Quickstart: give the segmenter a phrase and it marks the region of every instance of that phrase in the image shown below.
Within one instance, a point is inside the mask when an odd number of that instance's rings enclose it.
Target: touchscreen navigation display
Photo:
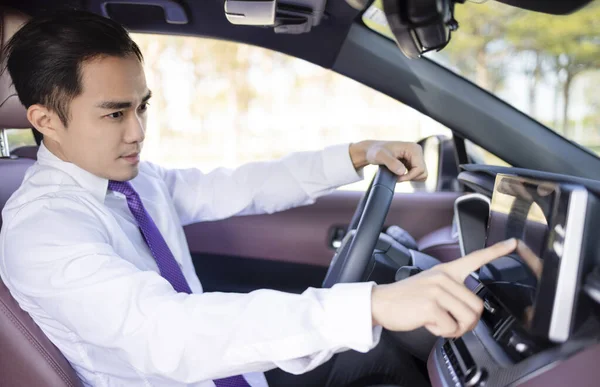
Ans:
[[[479,273],[481,281],[500,299],[504,301],[505,307],[527,327],[531,324],[532,310],[538,285],[543,269],[543,252],[548,241],[549,227],[549,217],[552,211],[558,186],[554,184],[543,184],[527,179],[498,175],[491,203],[486,242],[486,246],[490,246],[499,241],[514,238],[520,241],[518,250],[509,256],[498,259],[483,267]]]
[[[580,296],[580,287],[584,277],[593,267],[596,261],[600,262],[598,254],[600,244],[596,235],[600,222],[597,222],[600,205],[596,196],[583,186],[574,184],[546,182],[508,175],[497,175],[491,202],[486,239],[487,246],[506,239],[515,238],[519,240],[518,248],[514,253],[491,262],[480,269],[479,278],[484,285],[514,318],[533,335],[555,342],[565,342],[589,313],[588,299]]]

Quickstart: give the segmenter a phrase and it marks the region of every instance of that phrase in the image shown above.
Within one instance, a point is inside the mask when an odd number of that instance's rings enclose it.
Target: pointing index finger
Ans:
[[[464,257],[444,265],[443,270],[448,274],[461,282],[472,272],[478,269],[482,266],[496,259],[507,255],[515,251],[517,247],[517,241],[514,239],[509,239],[484,249],[479,250]]]

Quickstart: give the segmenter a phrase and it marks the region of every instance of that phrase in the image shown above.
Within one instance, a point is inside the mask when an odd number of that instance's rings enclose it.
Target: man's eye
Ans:
[[[122,111],[117,111],[119,112],[115,112],[108,115],[106,116],[112,119],[118,119],[124,116]]]
[[[141,105],[140,105],[139,109],[141,112],[145,112],[148,108],[150,104],[149,103],[145,103]]]

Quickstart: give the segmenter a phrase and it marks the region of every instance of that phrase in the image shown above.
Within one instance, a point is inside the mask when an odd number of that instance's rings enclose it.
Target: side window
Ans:
[[[32,130],[26,129],[6,129],[5,131],[8,141],[9,148],[11,151],[18,148],[23,146],[36,145],[36,142]]]
[[[442,134],[451,137],[451,131],[430,118],[391,98],[343,76],[302,60],[259,47],[217,40],[191,37],[132,34],[144,54],[147,82],[153,93],[149,111],[146,142],[143,157],[168,167],[184,167],[195,166],[207,171],[220,166],[233,167],[252,161],[275,159],[295,151],[319,149],[329,145],[371,139],[417,141],[428,136]],[[365,190],[376,168],[365,168],[365,181],[342,188],[353,190]],[[409,184],[399,184],[397,190],[411,192],[418,189]]]

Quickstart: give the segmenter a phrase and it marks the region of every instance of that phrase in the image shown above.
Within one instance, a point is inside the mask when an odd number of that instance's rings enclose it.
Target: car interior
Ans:
[[[373,0],[268,0],[259,2],[243,0],[18,0],[8,0],[0,8],[0,31],[2,46],[32,16],[62,7],[83,9],[115,19],[131,32],[206,37],[248,44],[291,55],[340,74],[400,101],[453,130],[453,138],[429,137],[421,142],[426,152],[435,152],[437,191],[430,192],[395,193],[396,178],[385,168],[380,168],[366,192],[338,190],[318,200],[315,204],[274,214],[246,216],[185,226],[185,231],[198,276],[206,291],[250,292],[261,287],[299,293],[310,287],[328,287],[341,282],[371,281],[389,283],[402,280],[443,262],[448,262],[503,239],[516,237],[528,247],[490,263],[468,277],[465,284],[484,301],[484,311],[477,328],[456,339],[437,338],[423,329],[388,335],[417,359],[433,386],[597,386],[600,379],[600,244],[594,233],[600,225],[600,158],[469,81],[423,57],[426,52],[445,48],[458,27],[452,11],[457,0],[383,0],[385,13],[395,39],[388,39],[365,26],[362,16]],[[69,363],[23,310],[0,280],[0,386],[82,386]],[[41,139],[27,119],[7,72],[0,75],[0,210],[20,184],[27,168],[35,163],[37,146],[9,148],[6,129],[32,131],[39,146]],[[500,0],[508,5],[559,16],[575,12],[592,0],[561,2],[541,0]],[[486,165],[476,162],[465,149],[466,139],[508,162],[512,167]]]

